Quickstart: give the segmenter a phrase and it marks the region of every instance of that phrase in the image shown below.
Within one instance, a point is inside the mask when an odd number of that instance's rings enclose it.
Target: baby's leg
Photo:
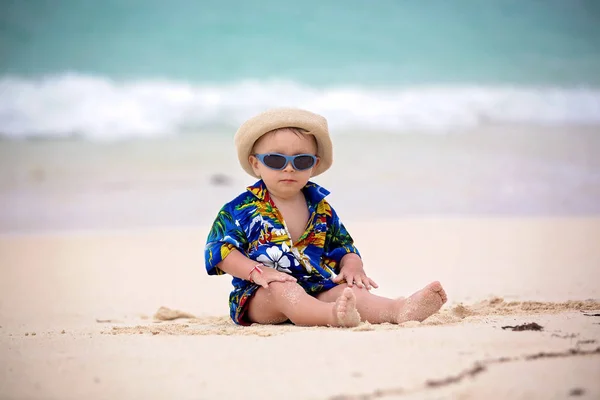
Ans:
[[[401,323],[414,320],[418,321],[422,321],[433,314],[438,311],[447,300],[447,296],[440,283],[436,281],[428,285],[424,288],[416,292],[408,298],[391,299],[375,295],[365,289],[361,289],[355,286],[352,288],[357,299],[357,307],[362,319],[371,323]],[[340,292],[346,290],[347,284],[342,284],[318,295],[317,298],[323,301],[333,301]]]
[[[351,289],[340,291],[337,297],[330,302],[323,302],[307,294],[301,286],[294,282],[271,282],[268,289],[260,288],[249,302],[248,316],[251,321],[262,324],[274,324],[283,322],[288,319],[297,325],[308,326],[327,326],[346,327],[357,326],[360,322],[360,317],[356,308],[356,297]]]

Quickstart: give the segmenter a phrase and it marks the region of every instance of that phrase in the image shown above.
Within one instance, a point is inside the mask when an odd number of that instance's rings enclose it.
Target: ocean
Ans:
[[[232,134],[236,127],[251,115],[272,106],[299,106],[327,115],[333,134],[401,133],[406,132],[439,133],[499,125],[600,127],[600,2],[593,0],[465,0],[297,1],[267,0],[254,1],[132,0],[3,0],[0,4],[0,136],[12,138],[79,137],[92,140],[112,140],[210,133]]]
[[[346,222],[416,216],[600,216],[600,2],[596,0],[379,0],[231,1],[151,0],[1,0],[0,5],[0,233],[172,226],[210,226],[219,208],[254,181],[239,168],[231,138],[244,120],[269,107],[298,106],[323,114],[328,120],[334,144],[334,166],[315,181],[331,191],[329,199]]]

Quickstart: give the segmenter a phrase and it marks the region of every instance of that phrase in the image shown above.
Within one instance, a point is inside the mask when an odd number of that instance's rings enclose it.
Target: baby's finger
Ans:
[[[345,280],[347,284],[348,287],[352,287],[354,283],[354,277],[352,276],[345,275]]]
[[[355,282],[357,287],[362,288],[366,287],[365,286],[363,282],[363,278],[360,276],[355,276],[354,281]]]
[[[370,279],[366,276],[364,276],[361,278],[365,288],[368,290],[370,290],[372,287],[370,283]]]
[[[371,285],[375,288],[378,288],[379,287],[377,283],[370,278],[367,279],[369,280]]]
[[[269,285],[268,287],[268,281],[266,280],[261,280],[261,282],[256,282],[255,280],[255,283],[261,286],[266,289],[268,289]]]

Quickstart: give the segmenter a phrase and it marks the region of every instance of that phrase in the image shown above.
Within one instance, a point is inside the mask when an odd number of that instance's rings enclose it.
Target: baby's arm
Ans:
[[[378,288],[377,283],[367,276],[363,267],[363,263],[358,251],[354,245],[354,241],[332,207],[332,213],[327,233],[329,239],[326,243],[326,254],[331,258],[338,261],[338,274],[332,281],[338,283],[345,281],[350,288],[354,285],[360,288],[365,288],[369,290],[373,287]]]
[[[283,282],[290,281],[295,283],[296,279],[290,275],[265,266],[245,256],[239,251],[237,249],[233,249],[226,258],[217,265],[221,270],[231,275],[241,279],[250,280],[257,284],[267,288],[269,283],[276,281]],[[257,266],[258,264],[261,272],[253,267]]]
[[[205,250],[205,261],[207,272],[211,275],[229,274],[239,279],[248,280],[266,288],[270,282],[278,281],[283,282],[289,281],[296,282],[294,277],[263,265],[247,257],[239,249],[247,247],[247,239],[245,233],[239,224],[235,208],[230,204],[226,204],[219,212],[209,233]]]

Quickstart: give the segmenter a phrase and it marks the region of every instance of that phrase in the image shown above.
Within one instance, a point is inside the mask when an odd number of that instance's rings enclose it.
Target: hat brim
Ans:
[[[241,166],[247,173],[254,177],[261,178],[254,173],[249,160],[255,142],[266,133],[277,129],[293,127],[302,129],[306,133],[314,136],[317,143],[317,156],[320,160],[318,164],[314,169],[311,176],[315,176],[319,175],[331,167],[333,160],[333,156],[332,143],[329,134],[327,120],[322,116],[303,109],[291,108],[278,108],[266,111],[248,120],[240,126],[234,137],[234,141],[237,151],[238,158]]]

